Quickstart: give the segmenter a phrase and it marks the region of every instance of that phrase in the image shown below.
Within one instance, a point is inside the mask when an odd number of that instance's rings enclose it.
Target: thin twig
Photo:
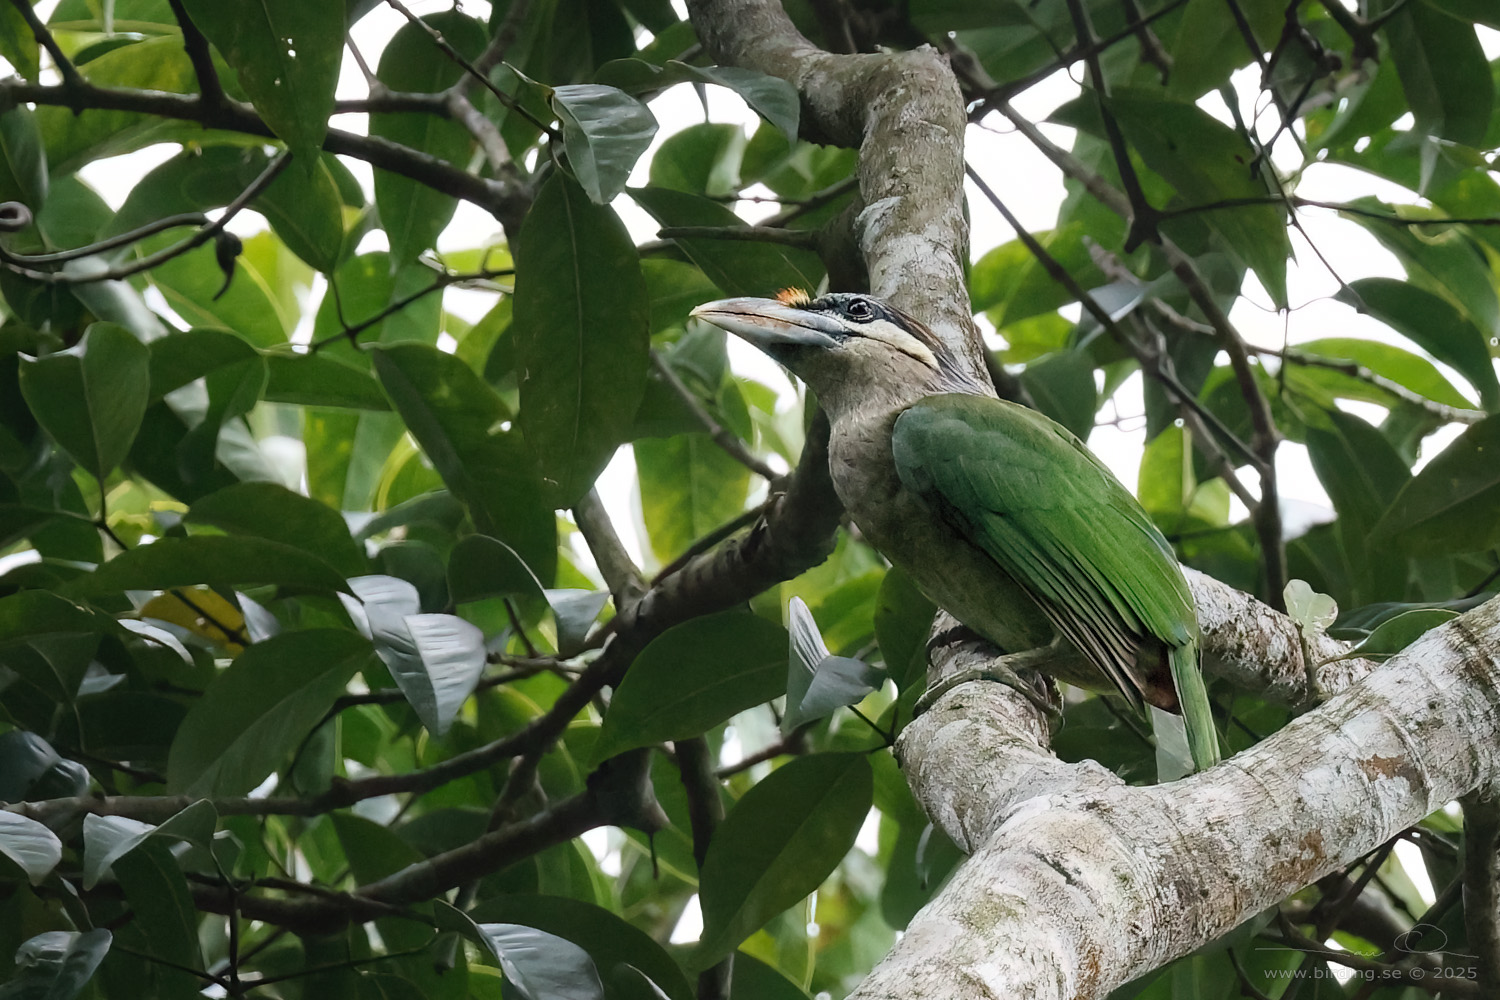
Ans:
[[[715,419],[659,353],[653,349],[650,353],[652,365],[659,376],[689,411],[694,419],[722,450],[753,472],[769,481],[778,478],[780,474],[748,450],[743,441]]]

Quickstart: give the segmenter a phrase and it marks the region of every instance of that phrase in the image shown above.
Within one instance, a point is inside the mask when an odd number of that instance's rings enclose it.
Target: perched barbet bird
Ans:
[[[1047,673],[1088,689],[1116,691],[1139,712],[1147,705],[1182,716],[1193,765],[1201,771],[1219,761],[1218,741],[1198,661],[1199,633],[1192,597],[1171,548],[1130,493],[1073,434],[1041,413],[995,397],[990,386],[971,377],[944,343],[917,319],[867,294],[832,293],[813,298],[791,289],[775,299],[731,298],[699,305],[691,314],[746,340],[795,373],[815,392],[831,421],[829,463],[835,490],[865,537],[939,605],[965,625],[1013,655],[1053,645],[1044,663]]]

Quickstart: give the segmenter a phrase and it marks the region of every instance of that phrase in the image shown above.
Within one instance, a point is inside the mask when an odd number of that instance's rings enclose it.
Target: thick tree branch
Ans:
[[[1496,599],[1424,637],[1382,668],[1259,744],[1207,772],[1165,785],[1132,788],[1092,762],[1066,765],[1044,750],[1045,725],[1030,704],[999,684],[958,686],[904,731],[896,751],[918,798],[936,822],[973,855],[853,997],[1103,998],[1111,989],[1205,943],[1329,872],[1340,870],[1446,803],[1473,790],[1495,791],[1500,772],[1500,602]],[[1211,600],[1205,634],[1219,634]],[[1205,580],[1194,575],[1195,597]]]

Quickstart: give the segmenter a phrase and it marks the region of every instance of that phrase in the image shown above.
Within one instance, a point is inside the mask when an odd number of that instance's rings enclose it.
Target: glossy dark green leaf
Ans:
[[[352,578],[348,583],[358,599],[339,595],[359,630],[374,642],[376,652],[423,723],[435,736],[442,737],[478,681],[485,663],[486,652],[483,633],[473,625],[451,614],[421,614],[417,589],[408,581],[382,574]]]
[[[49,185],[47,162],[39,126],[33,113],[24,104],[0,113],[0,201],[20,201],[35,213],[40,211],[47,198]],[[0,16],[0,39],[4,38],[6,19]]]
[[[204,497],[193,504],[184,519],[190,522],[212,525],[230,534],[259,537],[301,549],[320,558],[345,576],[357,576],[367,570],[367,559],[352,538],[343,516],[325,505],[273,483],[255,482],[237,484]]]
[[[1065,427],[1082,440],[1086,440],[1093,428],[1098,399],[1093,362],[1084,351],[1063,351],[1048,356],[1028,365],[1021,373],[1021,381],[1033,398],[1039,410]]]
[[[604,1000],[604,989],[593,961],[585,950],[565,938],[524,925],[507,923],[478,924],[485,945],[498,962],[508,981],[525,1000]]]
[[[433,42],[428,30],[437,29],[454,49],[471,60],[485,47],[485,29],[473,18],[455,10],[431,13],[422,19],[426,26],[406,22],[396,31],[384,48],[375,74],[391,91],[413,93],[438,93],[455,83],[465,70]],[[375,171],[375,199],[394,260],[401,262],[413,260],[423,251],[431,248],[455,211],[457,201],[453,196],[387,170]],[[370,133],[463,168],[474,140],[459,123],[437,114],[390,113],[371,115]]]
[[[158,825],[146,823],[128,817],[87,815],[83,822],[84,855],[83,872],[85,889],[92,888],[117,860],[153,836],[184,841],[206,849],[210,848],[218,818],[213,804],[206,800],[198,800]]]
[[[657,66],[640,59],[626,59],[601,66],[596,79],[635,94],[655,91],[683,82],[722,86],[735,91],[755,111],[779,130],[790,143],[797,139],[800,103],[795,86],[782,79],[749,69],[716,66],[700,67],[676,60]]]
[[[121,634],[119,624],[112,616],[74,603],[54,593],[38,590],[25,590],[0,598],[0,644],[20,641],[35,637],[56,633],[88,633]]]
[[[972,266],[970,281],[971,304],[975,312],[985,312],[997,328],[1052,311],[1072,300],[1072,295],[1048,274],[1031,251],[1019,239],[990,249]],[[1031,234],[1084,288],[1094,288],[1105,280],[1090,256],[1082,222],[1074,222],[1055,230]]]
[[[172,215],[204,211],[230,204],[271,163],[271,155],[262,148],[222,145],[187,149],[150,170],[136,183],[105,231],[106,235],[116,235]]]
[[[1462,395],[1427,359],[1397,346],[1354,338],[1326,338],[1300,343],[1296,349],[1299,353],[1326,359],[1351,361],[1439,404],[1470,409],[1474,403]],[[1310,369],[1302,373],[1314,378],[1337,395],[1377,402],[1390,402],[1390,394],[1378,389],[1372,390],[1368,383],[1334,372],[1330,373],[1334,378],[1324,378],[1321,371]]]
[[[170,121],[131,111],[87,110],[77,114],[67,107],[40,107],[36,113],[45,139],[50,167],[57,174],[73,171],[93,159],[125,153],[154,143],[173,140],[201,142],[207,137],[202,126],[195,122]],[[196,93],[196,78],[178,35],[142,40],[106,53],[79,68],[82,75],[91,83],[103,87],[185,94]]]
[[[335,591],[344,587],[345,577],[326,562],[296,546],[256,537],[200,535],[184,538],[166,537],[116,556],[91,573],[78,578],[66,587],[67,592],[80,596],[108,595],[128,590],[154,590],[202,584],[221,588],[257,583]]]
[[[323,355],[288,355],[271,353],[266,356],[268,378],[264,393],[264,400],[310,406],[337,407],[367,410],[387,410],[391,407],[378,383],[367,374]]]
[[[469,913],[479,923],[503,923],[520,924],[566,938],[585,950],[600,971],[611,970],[624,962],[634,966],[660,987],[671,1000],[689,1000],[694,993],[677,962],[651,937],[605,908],[562,897],[526,894],[513,894],[484,900]]]
[[[1170,183],[1188,206],[1208,205],[1234,199],[1266,198],[1270,193],[1264,179],[1251,168],[1256,155],[1237,132],[1193,104],[1164,100],[1151,91],[1119,89],[1109,98],[1110,109],[1129,142],[1148,167]],[[1222,236],[1225,249],[1253,270],[1278,307],[1286,305],[1286,261],[1290,253],[1283,208],[1273,204],[1250,204],[1201,213],[1203,221]],[[1090,94],[1058,111],[1057,119],[1084,128],[1097,127],[1098,118]]]
[[[741,185],[739,169],[745,145],[744,128],[735,124],[705,122],[690,126],[676,133],[664,141],[651,160],[649,182],[651,186],[722,198],[734,195]]]
[[[766,702],[785,691],[787,631],[764,619],[742,612],[724,612],[690,621],[669,630],[651,642],[636,659],[613,698],[594,749],[595,760],[602,760],[633,748],[699,735],[740,712]]]
[[[277,235],[298,257],[320,272],[331,273],[338,263],[344,240],[342,202],[328,157],[320,156],[310,170],[294,169],[283,170],[253,204],[264,214]]]
[[[649,146],[658,128],[655,117],[645,104],[616,88],[593,83],[553,87],[550,104],[563,125],[564,143],[570,165],[582,189],[596,205],[606,205],[622,192],[636,162]]]
[[[1458,612],[1444,609],[1429,608],[1411,610],[1384,621],[1356,646],[1338,659],[1363,658],[1382,661],[1402,651],[1427,632],[1458,617]]]
[[[874,619],[874,629],[887,672],[899,688],[905,690],[909,685],[925,683],[927,665],[926,644],[936,607],[903,571],[892,567],[883,578],[878,595]]]
[[[553,506],[572,506],[591,486],[624,438],[644,392],[649,348],[648,296],[632,240],[611,207],[592,204],[564,175],[556,174],[545,184],[527,216],[518,239],[513,331],[521,380],[520,426],[539,463]]]
[[[1168,92],[1174,97],[1193,100],[1227,82],[1234,69],[1251,61],[1251,55],[1241,25],[1248,27],[1261,42],[1260,49],[1273,47],[1283,24],[1283,5],[1277,0],[1238,0],[1238,15],[1225,18],[1225,8],[1215,0],[1189,0],[1176,29],[1175,39],[1170,42],[1171,72],[1168,78]]]
[[[48,931],[31,937],[22,944],[15,956],[16,975],[0,992],[8,1000],[72,1000],[81,993],[110,949],[112,938],[111,932],[101,927],[85,932]]]
[[[213,246],[206,245],[175,257],[150,271],[150,278],[175,312],[193,326],[232,330],[256,347],[271,347],[286,343],[288,328],[296,322],[282,313],[263,276],[248,262],[241,260],[228,287],[224,290],[224,276],[215,259]],[[169,236],[143,242],[142,248],[149,251],[159,249],[173,241]]]
[[[0,12],[0,58],[5,58],[27,81],[37,83],[40,69],[39,48],[34,34],[18,9],[12,4]]]
[[[1452,366],[1476,388],[1486,408],[1500,407],[1500,387],[1484,334],[1446,299],[1410,283],[1386,278],[1365,278],[1352,281],[1339,295],[1340,299],[1387,324],[1425,349],[1436,359]]]
[[[760,1000],[808,1000],[808,993],[772,966],[758,958],[745,952],[735,953],[731,978],[731,995],[756,997]]]
[[[852,846],[872,804],[872,776],[868,759],[860,753],[820,753],[790,761],[746,792],[717,829],[702,867],[700,888],[704,933],[689,962],[693,968],[709,967],[774,916],[817,889]]]
[[[10,812],[0,812],[0,854],[16,864],[28,877],[32,884],[40,884],[61,859],[61,841],[50,829],[33,819]]]
[[[304,0],[248,0],[244,3],[224,4],[214,0],[183,0],[187,13],[233,68],[244,91],[272,131],[289,146],[309,170],[315,161],[332,112],[344,38],[344,11],[335,3],[309,3]]]
[[[823,275],[823,268],[814,253],[763,243],[693,237],[676,240],[683,251],[725,294],[769,296],[784,288],[816,289]],[[727,207],[702,197],[683,192],[653,188],[631,189],[630,196],[663,227],[706,226],[739,228],[748,225]]]
[[[532,571],[512,548],[499,540],[483,535],[476,534],[463,537],[450,552],[448,564],[449,591],[455,603],[463,603],[491,597],[515,596],[545,599],[542,586]]]
[[[1347,554],[1356,600],[1360,603],[1401,597],[1405,591],[1406,567],[1403,561],[1371,543],[1371,534],[1384,511],[1411,477],[1406,465],[1379,430],[1354,415],[1332,410],[1326,412],[1328,429],[1308,426],[1306,440],[1310,462],[1339,516],[1337,530]]]
[[[116,468],[129,450],[139,428],[148,402],[150,354],[146,346],[124,328],[108,323],[94,323],[75,347],[38,359],[25,359],[20,374],[20,386],[36,419],[75,461],[100,480]]]
[[[832,655],[825,644],[816,622],[804,601],[793,595],[789,604],[789,647],[786,692],[787,700],[780,731],[785,735],[810,722],[830,714],[838,708],[855,704],[884,683],[885,673],[856,659]]]
[[[1486,56],[1472,25],[1430,3],[1420,1],[1403,5],[1384,21],[1384,31],[1410,107],[1420,130],[1461,144],[1478,146],[1485,135],[1494,101],[1494,86]]]
[[[249,793],[277,768],[290,761],[291,754],[344,691],[349,680],[370,659],[371,643],[351,631],[330,629],[287,632],[246,648],[189,710],[172,743],[167,766],[168,784],[173,791],[206,796],[233,796]]]
[[[150,398],[154,401],[170,392],[226,366],[255,358],[256,350],[242,338],[225,330],[211,329],[197,329],[189,331],[172,333],[150,342]]]
[[[198,996],[203,981],[201,971],[204,966],[198,935],[198,913],[184,874],[187,858],[180,861],[164,840],[149,839],[138,849],[117,860],[113,866],[114,876],[135,917],[130,929],[121,929],[122,945],[135,945],[135,951],[152,955],[156,960],[126,974],[133,987],[159,1000],[191,1000]],[[110,963],[105,964],[101,979],[108,984],[113,970]],[[113,954],[121,960],[128,959],[122,946]],[[209,855],[206,848],[199,854],[206,859]]]
[[[633,447],[640,483],[642,513],[654,553],[664,563],[679,556],[692,542],[742,513],[750,482],[749,470],[715,443],[707,433],[689,433],[666,438],[646,438],[635,441]]]
[[[373,352],[376,372],[386,393],[451,491],[465,502],[479,532],[502,540],[520,555],[544,584],[550,583],[556,568],[556,527],[551,508],[545,504],[534,461],[515,434],[499,430],[507,412],[496,393],[456,357],[419,344],[387,346]]]
[[[1486,550],[1500,542],[1500,416],[1491,416],[1469,428],[1406,483],[1378,523],[1373,535],[1379,540],[1391,539],[1407,553],[1429,555]]]

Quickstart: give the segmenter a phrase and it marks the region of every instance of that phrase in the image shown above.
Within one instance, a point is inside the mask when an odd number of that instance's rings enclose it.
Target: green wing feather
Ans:
[[[1086,447],[1061,426],[1029,409],[993,398],[968,395],[931,396],[907,409],[895,422],[892,441],[896,468],[903,483],[990,557],[1032,596],[1058,629],[1094,663],[1133,705],[1140,709],[1144,682],[1136,659],[1144,646],[1163,645],[1184,716],[1195,763],[1200,769],[1218,761],[1217,742],[1197,659],[1199,635],[1192,599],[1172,551],[1136,501]]]

